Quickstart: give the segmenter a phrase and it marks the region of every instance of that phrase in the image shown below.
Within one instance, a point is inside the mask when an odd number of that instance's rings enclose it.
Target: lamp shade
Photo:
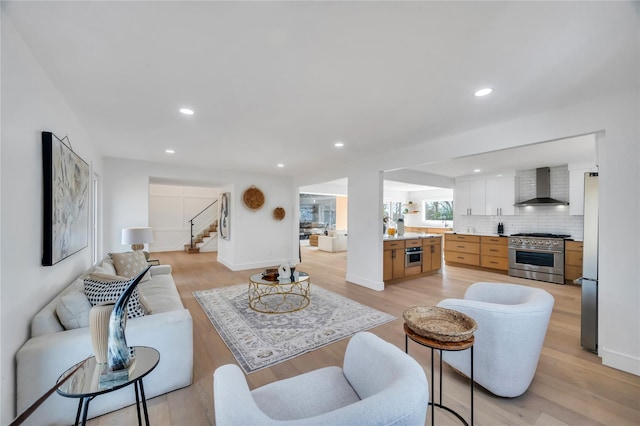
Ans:
[[[132,227],[128,228],[122,228],[122,244],[125,245],[144,244],[148,243],[153,242],[153,235],[151,227]]]

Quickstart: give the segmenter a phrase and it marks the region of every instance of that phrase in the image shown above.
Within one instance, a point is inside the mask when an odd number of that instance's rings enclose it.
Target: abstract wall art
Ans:
[[[84,161],[51,132],[42,132],[43,164],[43,248],[42,265],[47,266],[53,265],[88,246],[90,189],[90,166]]]
[[[230,240],[230,212],[231,192],[220,193],[220,197],[219,228],[219,234],[222,239],[226,240]]]

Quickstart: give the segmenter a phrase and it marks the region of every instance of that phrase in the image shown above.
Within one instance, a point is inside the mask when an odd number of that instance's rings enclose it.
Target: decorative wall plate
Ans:
[[[273,215],[274,219],[281,221],[285,216],[285,209],[282,207],[276,207],[273,212]]]
[[[252,210],[256,210],[260,209],[263,205],[265,201],[265,197],[261,190],[254,186],[251,186],[244,191],[242,198],[243,203],[247,209]]]

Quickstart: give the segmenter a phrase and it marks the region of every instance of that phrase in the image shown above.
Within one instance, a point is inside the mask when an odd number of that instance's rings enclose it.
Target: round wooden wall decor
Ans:
[[[279,221],[282,220],[285,216],[285,209],[282,207],[276,207],[273,212],[273,218]]]
[[[265,197],[261,190],[254,186],[251,186],[245,190],[242,196],[242,199],[244,206],[250,210],[256,210],[260,209],[263,205],[265,201]]]

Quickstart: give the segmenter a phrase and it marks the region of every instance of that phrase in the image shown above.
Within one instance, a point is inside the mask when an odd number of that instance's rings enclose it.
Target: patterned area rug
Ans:
[[[256,312],[248,307],[248,283],[233,286],[195,292],[193,293],[214,326],[235,357],[244,372],[248,374],[287,360],[350,336],[357,332],[377,326],[397,318],[316,286],[311,286],[311,305],[300,311],[283,314],[265,314]]]

